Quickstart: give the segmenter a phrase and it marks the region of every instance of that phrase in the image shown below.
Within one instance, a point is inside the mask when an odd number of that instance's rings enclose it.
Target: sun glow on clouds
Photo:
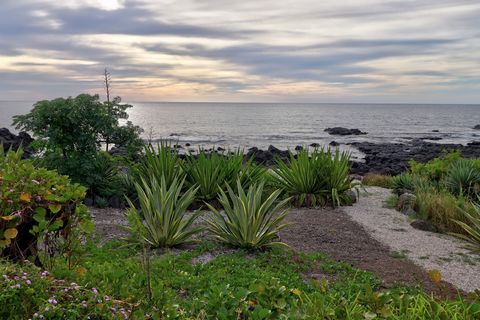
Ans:
[[[101,72],[105,66],[110,68],[117,93],[130,100],[208,100],[262,101],[275,100],[296,101],[356,101],[375,100],[401,102],[425,101],[448,89],[451,101],[476,102],[480,97],[480,39],[479,28],[480,2],[464,0],[429,0],[404,2],[373,0],[340,2],[336,1],[294,0],[233,1],[227,4],[220,0],[62,0],[4,0],[0,33],[0,84],[0,99],[24,98],[32,92],[36,92],[32,99],[88,92],[101,92]],[[443,92],[438,102],[448,102]],[[471,97],[472,101],[463,101],[465,96]]]

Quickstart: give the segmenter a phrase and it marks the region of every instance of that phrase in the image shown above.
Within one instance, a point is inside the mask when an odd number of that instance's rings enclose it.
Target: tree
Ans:
[[[81,184],[89,188],[89,193],[94,197],[98,195],[106,196],[117,183],[110,173],[118,171],[114,163],[104,154],[100,153],[101,146],[108,142],[125,151],[127,156],[132,158],[141,150],[142,142],[140,138],[141,128],[129,122],[121,126],[118,121],[129,118],[126,110],[132,106],[128,104],[121,104],[121,99],[118,97],[109,102],[101,102],[98,95],[81,94],[74,98],[59,98],[52,100],[45,100],[35,103],[32,110],[28,114],[14,116],[14,124],[16,128],[32,132],[36,139],[34,147],[41,151],[41,164],[62,174],[69,175],[73,181]],[[110,169],[105,171],[108,164]]]
[[[98,95],[81,94],[74,98],[59,98],[52,100],[45,100],[35,103],[32,110],[28,114],[14,116],[14,124],[16,128],[32,132],[36,138],[36,147],[42,151],[48,153],[60,152],[63,157],[67,158],[75,154],[88,155],[95,154],[100,148],[102,143],[113,143],[118,147],[129,147],[129,142],[138,144],[140,140],[139,135],[143,130],[129,122],[124,126],[120,126],[119,120],[128,118],[127,109],[133,107],[128,104],[121,104],[121,97],[116,97],[110,102],[101,102]],[[128,133],[128,139],[124,136]]]

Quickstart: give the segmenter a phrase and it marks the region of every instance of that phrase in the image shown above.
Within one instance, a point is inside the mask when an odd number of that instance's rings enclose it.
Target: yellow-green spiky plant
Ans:
[[[212,206],[208,205],[215,216],[207,222],[209,231],[211,232],[216,240],[228,245],[249,250],[256,250],[264,248],[279,246],[287,246],[278,240],[278,232],[287,226],[282,223],[287,213],[285,208],[290,199],[285,199],[281,201],[277,201],[280,194],[280,190],[275,191],[266,197],[263,194],[264,182],[255,183],[250,186],[247,192],[243,189],[240,181],[237,181],[237,193],[229,186],[227,186],[227,193],[220,189],[219,201],[222,206],[224,211],[220,212]]]

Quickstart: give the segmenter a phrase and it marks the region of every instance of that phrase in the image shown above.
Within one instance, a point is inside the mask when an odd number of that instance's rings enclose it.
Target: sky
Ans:
[[[480,1],[447,0],[391,1],[369,0],[197,0],[2,0],[0,4],[0,100],[35,100],[72,96],[82,93],[102,93],[102,73],[106,66],[111,73],[113,95],[123,96],[124,101],[192,101],[280,102],[480,103]]]

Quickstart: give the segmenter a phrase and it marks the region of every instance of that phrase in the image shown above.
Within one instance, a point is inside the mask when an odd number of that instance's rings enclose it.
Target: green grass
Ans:
[[[384,205],[384,207],[391,209],[395,209],[398,201],[399,196],[397,194],[393,193],[385,200]]]
[[[386,188],[392,188],[392,178],[390,175],[386,175],[374,173],[369,173],[364,176],[362,180],[362,184],[365,186],[376,186]]]
[[[144,315],[149,314],[155,319],[370,319],[374,317],[392,319],[443,319],[474,319],[473,313],[480,308],[478,304],[471,305],[462,300],[450,301],[437,301],[415,288],[396,288],[388,291],[376,289],[380,282],[372,273],[356,269],[345,263],[334,262],[322,254],[295,254],[290,251],[274,250],[254,254],[239,250],[222,254],[205,264],[192,264],[192,259],[206,253],[213,254],[221,249],[215,244],[206,242],[191,251],[177,251],[163,254],[152,252],[150,267],[153,292],[151,301],[147,298],[146,285],[147,278],[142,268],[141,257],[135,249],[122,247],[122,243],[110,242],[100,248],[89,242],[82,264],[87,271],[80,276],[75,270],[68,270],[63,262],[58,261],[53,271],[55,277],[77,282],[83,287],[96,289],[115,298],[138,305],[132,319],[144,319]],[[309,270],[327,275],[332,281],[307,279]]]

